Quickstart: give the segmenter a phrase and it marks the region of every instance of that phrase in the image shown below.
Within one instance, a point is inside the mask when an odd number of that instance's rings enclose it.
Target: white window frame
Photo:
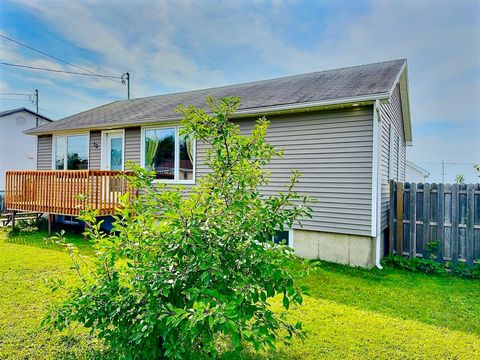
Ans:
[[[294,229],[292,228],[286,228],[282,231],[287,231],[288,233],[288,241],[287,246],[291,247],[290,248],[294,249]],[[271,240],[273,243],[275,236],[275,235],[272,235]],[[277,229],[274,231],[280,231],[282,230]]]
[[[125,163],[125,129],[117,129],[113,130],[105,130],[101,132],[101,166],[102,170],[106,170],[108,165],[109,157],[107,153],[106,152],[108,148],[107,143],[107,134],[121,134],[122,140],[122,169],[120,170],[124,171]]]
[[[52,136],[52,170],[61,171],[56,169],[56,165],[55,161],[56,157],[56,139],[62,137],[66,139],[65,143],[64,164],[64,170],[68,170],[66,165],[68,148],[68,136],[82,136],[87,135],[87,150],[86,154],[87,158],[87,170],[91,169],[90,168],[90,132],[81,132],[79,133],[74,133],[56,134]],[[70,171],[75,171],[74,169]]]
[[[175,129],[175,148],[174,171],[174,180],[168,179],[155,179],[154,182],[172,184],[195,184],[196,176],[196,166],[197,162],[196,153],[196,141],[197,140],[193,139],[193,171],[192,180],[179,180],[180,150],[179,131],[182,126],[169,123],[171,124],[166,124],[147,126],[141,126],[141,167],[145,168],[145,133],[147,130],[158,129]]]

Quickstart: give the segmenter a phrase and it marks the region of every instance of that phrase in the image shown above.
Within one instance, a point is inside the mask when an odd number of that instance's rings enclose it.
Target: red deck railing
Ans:
[[[136,191],[130,187],[122,172],[114,171],[92,170],[44,171],[6,171],[5,208],[12,211],[23,211],[78,216],[81,210],[91,207],[99,210],[99,215],[113,215],[119,205],[120,196],[129,192],[131,197],[136,196]],[[79,199],[78,195],[82,195]]]

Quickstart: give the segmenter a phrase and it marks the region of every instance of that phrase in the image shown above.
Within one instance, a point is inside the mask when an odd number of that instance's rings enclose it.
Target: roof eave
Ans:
[[[390,98],[390,93],[379,93],[374,95],[351,97],[338,99],[307,102],[296,104],[274,105],[260,108],[244,109],[238,110],[232,118],[242,118],[255,116],[272,115],[279,115],[330,109],[346,107],[355,105],[360,106],[372,104],[377,100],[386,101]],[[110,129],[139,126],[151,124],[160,121],[164,122],[169,121],[177,121],[181,119],[179,117],[175,118],[153,118],[150,120],[142,122],[137,122],[129,121],[124,123],[108,124],[100,124],[96,126],[78,127],[70,129],[66,129],[45,131],[35,128],[25,131],[26,134],[33,135],[46,135],[50,134],[86,130],[95,130]]]
[[[32,115],[33,116],[39,117],[51,123],[53,120],[43,115],[36,113],[33,111],[24,107],[22,108],[18,108],[2,112],[2,114],[0,114],[0,117],[3,117],[14,114],[18,112],[26,112]]]
[[[410,109],[409,92],[408,75],[408,71],[407,60],[405,59],[401,69],[398,74],[396,79],[393,84],[390,90],[390,96],[392,96],[394,91],[397,84],[400,84],[400,97],[402,109],[405,140],[407,146],[413,146],[413,137],[411,117]]]

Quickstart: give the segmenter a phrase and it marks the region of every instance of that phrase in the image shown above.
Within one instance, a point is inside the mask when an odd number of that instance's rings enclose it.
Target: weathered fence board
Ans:
[[[405,256],[414,257],[434,258],[438,261],[462,261],[471,264],[480,259],[480,184],[439,184],[405,183],[390,181],[390,215],[389,219],[390,233],[388,248],[389,254],[400,254]]]

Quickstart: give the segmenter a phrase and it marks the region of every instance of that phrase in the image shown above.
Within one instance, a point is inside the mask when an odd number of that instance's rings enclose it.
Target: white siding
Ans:
[[[23,132],[36,126],[37,120],[35,116],[25,111],[19,111],[0,117],[0,192],[5,190],[5,173],[9,170],[34,170],[36,166],[36,137],[31,135],[24,134]],[[42,124],[42,120],[39,118],[40,124]]]

